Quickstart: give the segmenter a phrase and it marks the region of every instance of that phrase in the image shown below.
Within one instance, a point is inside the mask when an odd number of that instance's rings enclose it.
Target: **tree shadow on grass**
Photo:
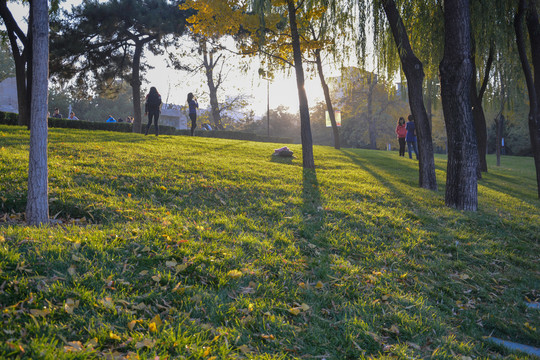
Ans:
[[[303,219],[300,230],[300,235],[308,241],[312,241],[323,226],[325,221],[320,191],[319,184],[317,178],[316,170],[303,168],[303,182],[302,195],[303,203],[301,208]]]
[[[286,157],[270,155],[270,162],[282,164],[291,165],[293,164],[294,157]]]

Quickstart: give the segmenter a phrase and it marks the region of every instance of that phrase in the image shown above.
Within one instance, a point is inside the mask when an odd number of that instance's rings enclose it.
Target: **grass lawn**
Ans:
[[[116,359],[420,359],[529,358],[523,353],[513,353],[486,340],[488,335],[540,348],[540,311],[526,307],[527,302],[540,300],[540,202],[537,198],[533,159],[503,156],[501,167],[496,167],[494,157],[489,157],[489,171],[479,182],[479,211],[472,214],[444,207],[446,160],[442,155],[435,158],[439,190],[434,192],[418,188],[418,163],[391,152],[314,147],[316,172],[303,170],[300,145],[289,145],[298,157],[291,160],[272,158],[273,149],[285,145],[193,137],[154,136],[68,129],[49,129],[50,214],[58,223],[47,227],[27,227],[24,223],[29,133],[21,127],[0,125],[0,358],[67,359],[105,358]]]

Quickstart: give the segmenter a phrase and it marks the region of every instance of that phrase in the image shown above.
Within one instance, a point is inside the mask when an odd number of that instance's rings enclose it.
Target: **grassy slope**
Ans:
[[[315,147],[316,173],[303,170],[299,157],[290,161],[270,157],[277,144],[185,137],[146,137],[130,134],[51,129],[49,154],[51,214],[64,222],[60,225],[42,228],[25,227],[19,220],[25,204],[28,133],[21,128],[0,126],[0,213],[9,211],[0,224],[0,306],[1,310],[0,357],[15,356],[56,359],[98,357],[107,354],[122,357],[211,359],[234,358],[279,359],[284,358],[353,359],[365,357],[431,358],[494,357],[527,358],[521,354],[512,354],[482,339],[488,334],[540,347],[540,317],[538,311],[527,309],[523,302],[540,298],[539,238],[540,228],[540,202],[536,197],[533,162],[526,158],[504,157],[500,168],[496,168],[491,157],[490,170],[479,183],[479,212],[470,214],[444,207],[445,158],[435,157],[440,191],[433,192],[417,188],[417,162],[387,152]],[[300,156],[302,149],[294,144],[291,148]]]

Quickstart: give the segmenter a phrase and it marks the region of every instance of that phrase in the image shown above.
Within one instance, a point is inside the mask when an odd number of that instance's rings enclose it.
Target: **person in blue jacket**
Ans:
[[[197,100],[194,96],[193,93],[190,92],[187,97],[187,101],[189,106],[189,116],[191,120],[191,136],[195,135],[194,134],[194,131],[196,127],[196,123],[197,115],[198,104]]]
[[[418,154],[417,139],[415,130],[415,126],[414,119],[412,115],[408,115],[408,121],[406,124],[406,131],[407,129],[406,139],[408,150],[409,158],[412,159],[412,151],[413,149],[416,156],[417,161],[418,159]]]
[[[115,123],[117,122],[115,118],[113,117],[111,116],[113,115],[109,115],[109,118],[105,121],[108,123]]]

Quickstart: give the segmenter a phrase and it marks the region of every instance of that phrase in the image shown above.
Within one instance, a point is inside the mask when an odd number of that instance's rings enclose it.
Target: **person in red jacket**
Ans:
[[[398,121],[397,126],[395,132],[396,132],[399,143],[399,156],[404,156],[405,152],[405,145],[406,141],[405,140],[407,132],[405,121],[404,117],[400,117]]]

